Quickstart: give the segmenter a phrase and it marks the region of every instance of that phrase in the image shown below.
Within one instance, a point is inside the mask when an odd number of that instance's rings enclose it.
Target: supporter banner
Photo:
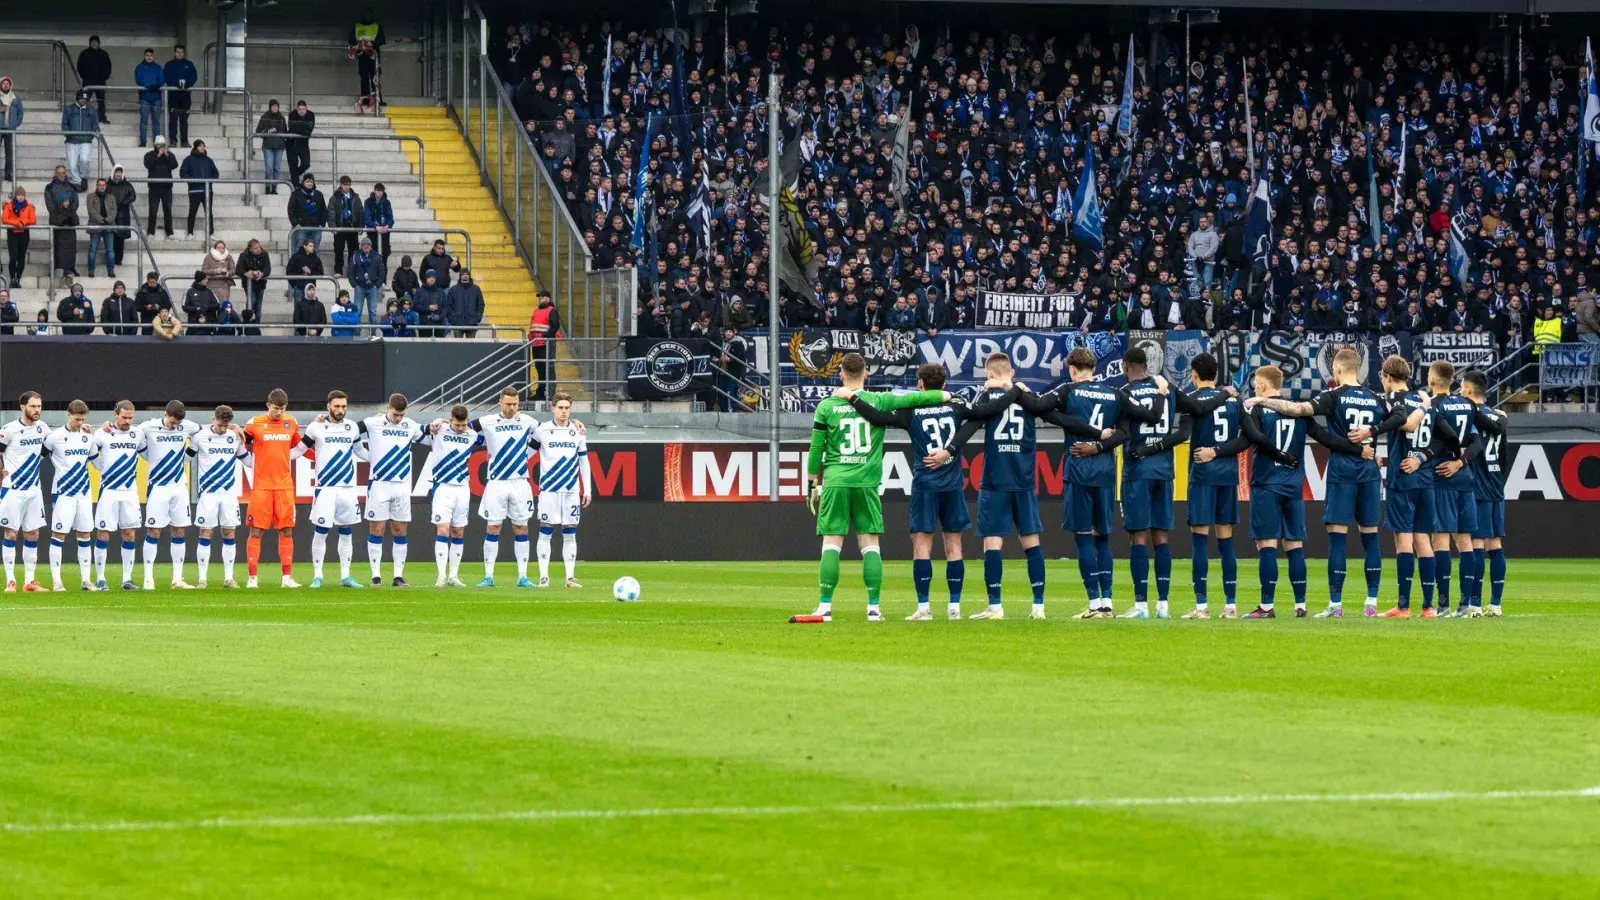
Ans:
[[[870,373],[891,377],[903,376],[905,369],[917,359],[916,332],[908,330],[894,330],[871,333],[842,329],[806,329],[790,333],[786,341],[788,362],[802,378],[831,378],[837,374],[844,354],[851,351],[862,354],[868,365]]]
[[[628,361],[627,390],[631,399],[661,399],[704,391],[711,387],[710,343],[704,339],[662,340],[635,337],[625,339]]]
[[[1542,382],[1548,387],[1584,387],[1594,384],[1596,355],[1593,348],[1585,344],[1556,344],[1543,346],[1541,356]]]
[[[1038,294],[979,291],[976,300],[974,320],[978,328],[1029,329],[1041,329],[1050,330],[1071,328],[1070,315],[1082,298],[1077,293]]]
[[[1443,332],[1421,334],[1416,359],[1420,366],[1425,367],[1436,361],[1448,361],[1458,369],[1486,369],[1496,361],[1497,353],[1493,335],[1486,333],[1464,333]]]

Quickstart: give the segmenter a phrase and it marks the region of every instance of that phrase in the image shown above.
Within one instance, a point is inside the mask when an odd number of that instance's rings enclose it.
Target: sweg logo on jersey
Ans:
[[[577,446],[576,442],[568,441],[547,441],[544,446],[554,450],[566,449],[571,450],[576,450]]]
[[[523,430],[523,426],[519,423],[511,422],[513,423],[501,423],[494,426],[495,432],[502,432],[519,431]]]
[[[186,439],[185,435],[181,434],[162,434],[157,436],[156,439],[159,442],[181,442]]]
[[[381,429],[380,434],[387,437],[402,438],[410,438],[410,432],[405,430],[391,429],[390,428]]]
[[[260,439],[264,441],[290,441],[290,435],[285,433],[286,434],[270,434],[262,435]]]
[[[61,452],[65,457],[69,457],[89,456],[91,452],[88,448],[67,448]]]

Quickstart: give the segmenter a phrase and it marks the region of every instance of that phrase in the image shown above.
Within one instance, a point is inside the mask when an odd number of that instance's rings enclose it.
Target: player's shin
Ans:
[[[321,580],[323,575],[326,547],[326,542],[329,531],[327,527],[318,525],[314,527],[311,543],[311,559],[313,570],[313,580]]]
[[[1158,607],[1164,609],[1169,599],[1173,558],[1170,543],[1162,542],[1155,546],[1153,555]]]
[[[108,554],[108,540],[96,536],[93,547],[93,562],[95,570],[95,582],[104,581]]]
[[[1330,595],[1330,605],[1336,607],[1342,603],[1342,591],[1346,575],[1348,533],[1343,531],[1330,531],[1329,536],[1328,583]]]
[[[1139,609],[1147,608],[1149,568],[1149,549],[1146,544],[1137,542],[1130,545],[1130,568],[1133,585],[1135,607]]]
[[[282,575],[287,576],[292,575],[292,570],[294,555],[293,537],[291,533],[280,532],[277,540]]]
[[[1491,606],[1498,608],[1501,604],[1507,568],[1507,559],[1503,548],[1496,548],[1486,551],[1487,561],[1490,575],[1491,591]]]
[[[142,545],[141,560],[144,571],[144,584],[147,589],[152,589],[154,585],[154,572],[159,550],[159,543],[156,537],[147,534]]]
[[[494,571],[498,555],[500,534],[489,533],[485,535],[483,557],[485,578],[491,580],[494,576]]]
[[[404,535],[394,535],[392,538],[393,570],[395,578],[403,578],[405,566],[408,554],[408,537]]]
[[[946,578],[949,597],[949,605],[953,607],[959,607],[964,586],[964,574],[965,568],[964,559],[947,560],[946,567]]]
[[[448,565],[451,542],[448,533],[436,533],[434,548],[434,553],[438,579],[442,580],[448,577]]]
[[[1306,604],[1308,572],[1303,546],[1286,550],[1287,567],[1293,593],[1295,606],[1299,608],[1304,608]]]
[[[826,612],[830,610],[834,594],[839,580],[841,548],[830,545],[823,545],[819,565],[819,611]]]
[[[453,536],[451,540],[449,555],[450,578],[458,578],[460,567],[464,552],[464,536]]]
[[[866,590],[869,608],[879,606],[883,572],[882,558],[877,544],[861,547],[863,580]]]
[[[22,542],[22,556],[24,568],[24,582],[32,584],[35,580],[38,552],[38,546],[37,539],[24,538]]]
[[[382,533],[373,532],[368,534],[367,543],[368,559],[371,579],[375,581],[381,580],[381,573],[384,545]]]
[[[1377,604],[1382,581],[1382,562],[1380,536],[1376,530],[1368,531],[1364,529],[1361,533],[1364,557],[1364,571],[1367,590],[1365,606],[1374,608]]]
[[[1076,533],[1075,540],[1078,566],[1081,579],[1084,585],[1090,609],[1099,609],[1100,603],[1098,568],[1098,558],[1094,543],[1093,535],[1089,533]]]
[[[1205,609],[1208,605],[1209,549],[1209,535],[1205,533],[1194,533],[1191,540],[1191,579],[1197,608]]]
[[[1438,608],[1442,611],[1450,607],[1452,566],[1453,560],[1450,549],[1446,547],[1443,551],[1436,548],[1434,556],[1435,566],[1435,582]]]
[[[1042,611],[1045,603],[1046,569],[1044,554],[1042,548],[1038,544],[1025,548],[1027,571],[1032,591],[1033,606],[1036,611]]]
[[[1261,593],[1260,606],[1265,609],[1272,609],[1274,605],[1276,588],[1279,577],[1278,554],[1276,547],[1264,547],[1259,550],[1259,578]]]
[[[6,583],[10,585],[15,584],[16,547],[16,540],[13,536],[0,539],[0,562],[4,565]]]
[[[540,526],[536,550],[541,582],[548,581],[553,528],[549,526]]]
[[[120,559],[123,584],[131,584],[135,565],[135,554],[136,544],[134,540],[127,538],[123,538],[120,545]]]
[[[1233,608],[1236,604],[1238,564],[1233,537],[1218,536],[1217,545],[1224,590],[1225,606]]]
[[[172,579],[174,583],[183,581],[183,574],[187,559],[187,540],[181,533],[176,533],[171,536],[170,543],[170,552],[173,566]]]
[[[999,549],[985,549],[984,556],[984,575],[988,605],[992,607],[1002,606],[1003,564],[1003,551]]]
[[[1399,609],[1409,609],[1410,605],[1416,558],[1415,554],[1407,552],[1396,552],[1396,563],[1398,601],[1397,605]]]
[[[94,584],[94,560],[92,552],[92,543],[90,539],[79,537],[77,541],[77,560],[80,570],[81,584]],[[103,578],[103,562],[101,566]]]
[[[514,554],[519,580],[526,578],[530,554],[529,549],[529,538],[527,534],[514,534]]]
[[[262,536],[253,532],[247,538],[246,554],[247,562],[247,573],[252,578],[257,576],[262,544]]]
[[[1486,568],[1485,570],[1486,550],[1481,547],[1476,547],[1473,552],[1474,562],[1474,590],[1473,603],[1474,607],[1482,607],[1483,590]]]
[[[1113,558],[1109,534],[1095,534],[1095,545],[1097,553],[1097,564],[1100,592],[1104,605],[1109,609],[1112,604],[1114,579]]]
[[[912,564],[914,588],[919,609],[928,606],[932,579],[932,564],[931,559],[920,558],[914,559]]]
[[[222,560],[224,571],[224,581],[229,582],[234,581],[234,573],[236,561],[236,540],[232,537],[224,537],[222,543]]]
[[[50,542],[49,561],[53,587],[59,589],[63,588],[62,572],[64,548],[64,537],[58,534],[52,534]]]
[[[562,532],[562,555],[566,580],[570,582],[575,580],[577,557],[577,533],[576,526],[564,526]]]
[[[338,549],[340,562],[341,580],[350,579],[354,553],[353,529],[348,526],[338,528]]]
[[[197,538],[197,549],[196,553],[197,565],[197,583],[204,583],[208,581],[208,573],[212,552],[212,540],[209,534],[202,533]]]

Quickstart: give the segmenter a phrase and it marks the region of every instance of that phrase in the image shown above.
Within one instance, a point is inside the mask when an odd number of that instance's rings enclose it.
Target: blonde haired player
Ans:
[[[540,471],[538,500],[539,535],[537,550],[540,575],[539,588],[548,587],[552,536],[555,528],[561,528],[565,581],[567,588],[582,588],[575,578],[577,555],[577,530],[582,510],[592,502],[592,476],[585,437],[570,419],[573,402],[569,393],[555,393],[552,404],[553,420],[539,424],[535,429],[533,442],[538,451]]]
[[[462,404],[451,408],[449,424],[431,435],[432,452],[428,464],[432,486],[431,519],[436,528],[435,555],[437,570],[435,587],[464,587],[459,571],[464,548],[464,531],[469,519],[471,496],[469,482],[471,453],[484,444],[483,436],[472,429],[469,409]]]
[[[224,588],[235,589],[240,587],[234,577],[237,548],[235,531],[241,522],[239,497],[241,482],[238,470],[240,462],[248,457],[243,429],[233,423],[234,414],[231,406],[221,405],[214,410],[212,423],[191,438],[188,453],[194,459],[198,496],[195,517],[197,529],[197,588],[207,588],[213,537],[216,531],[221,531]]]
[[[69,404],[67,424],[51,432],[44,445],[50,456],[53,470],[50,563],[54,591],[66,591],[62,577],[64,547],[69,533],[75,533],[82,590],[97,590],[93,578],[91,543],[94,523],[90,486],[90,465],[96,457],[93,435],[85,425],[89,407],[83,400],[74,400]]]
[[[42,398],[37,392],[30,391],[20,395],[20,417],[0,428],[0,446],[3,450],[3,490],[0,494],[0,526],[4,531],[3,558],[6,575],[5,593],[14,593],[17,588],[15,578],[16,543],[20,534],[24,544],[25,592],[46,591],[34,579],[37,557],[37,532],[45,523],[43,498],[39,483],[41,455],[50,429],[41,422]]]

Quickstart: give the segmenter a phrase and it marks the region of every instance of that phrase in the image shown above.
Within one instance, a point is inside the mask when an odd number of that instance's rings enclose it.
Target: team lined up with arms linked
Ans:
[[[1132,347],[1124,357],[1126,385],[1116,386],[1096,377],[1094,353],[1081,347],[1067,357],[1070,381],[1040,396],[1014,380],[1010,359],[1000,352],[986,359],[987,382],[970,405],[945,392],[945,369],[929,364],[918,369],[919,393],[865,392],[866,362],[856,353],[843,358],[840,389],[815,412],[808,465],[809,493],[823,542],[818,608],[795,622],[830,621],[844,537],[854,528],[863,554],[870,620],[880,620],[882,429],[906,429],[915,455],[909,513],[917,609],[907,619],[930,620],[933,535],[943,533],[950,620],[960,619],[965,572],[961,535],[970,525],[959,451],[981,429],[984,439],[977,517],[988,603],[974,619],[1001,619],[1005,537],[1016,535],[1026,558],[1034,619],[1045,618],[1046,573],[1036,486],[1037,424],[1052,424],[1066,431],[1061,528],[1075,536],[1079,572],[1089,603],[1080,618],[1114,618],[1112,532],[1119,477],[1115,448],[1123,447],[1120,481],[1123,528],[1129,533],[1134,602],[1121,618],[1148,618],[1151,568],[1156,582],[1155,618],[1169,618],[1176,446],[1191,444],[1187,525],[1191,534],[1194,608],[1182,618],[1211,618],[1210,552],[1214,541],[1220,564],[1224,618],[1238,618],[1236,549],[1240,457],[1250,455],[1250,534],[1259,558],[1260,600],[1244,618],[1275,618],[1280,551],[1286,561],[1296,617],[1308,617],[1303,458],[1308,438],[1329,449],[1324,519],[1329,538],[1328,607],[1313,618],[1342,618],[1351,525],[1362,541],[1366,617],[1408,618],[1419,574],[1424,619],[1446,614],[1451,608],[1452,548],[1458,576],[1457,617],[1500,616],[1506,564],[1503,546],[1506,416],[1486,404],[1487,383],[1480,372],[1464,373],[1458,392],[1449,362],[1432,363],[1423,388],[1412,388],[1410,364],[1396,355],[1382,361],[1382,395],[1361,385],[1359,353],[1347,347],[1333,357],[1334,386],[1305,403],[1282,398],[1283,372],[1270,364],[1254,371],[1251,398],[1218,386],[1219,363],[1207,353],[1191,361],[1194,390],[1185,393],[1150,372],[1144,351]],[[1380,525],[1394,535],[1399,604],[1381,614],[1377,609],[1382,579]],[[1389,439],[1387,477],[1376,460],[1375,442]],[[1483,607],[1484,581],[1489,581],[1491,603]]]

